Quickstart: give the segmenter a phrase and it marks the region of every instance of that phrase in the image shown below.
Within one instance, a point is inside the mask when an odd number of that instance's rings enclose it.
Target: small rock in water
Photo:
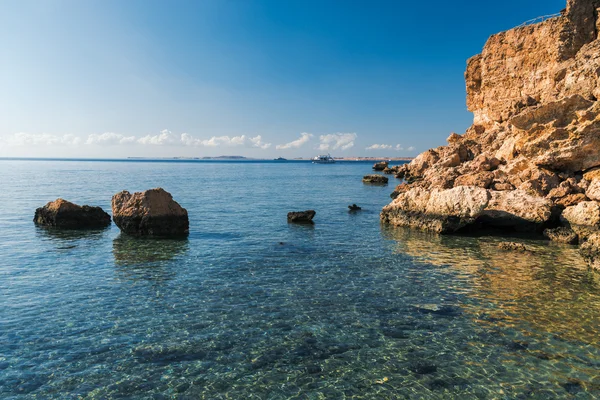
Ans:
[[[388,182],[388,178],[382,175],[378,175],[374,174],[376,175],[367,175],[363,177],[363,183],[378,184],[387,184]]]
[[[381,161],[383,162],[378,162],[373,165],[372,169],[376,171],[383,171],[387,168],[388,168],[389,163],[385,161]]]
[[[533,253],[534,252],[532,249],[525,245],[520,243],[512,242],[502,242],[498,244],[498,248],[505,251],[527,252]]]
[[[313,219],[316,214],[316,211],[312,210],[305,210],[307,211],[294,212],[290,212],[287,214],[287,218],[288,222],[297,223],[313,223]]]
[[[543,232],[544,236],[551,240],[555,242],[575,245],[578,243],[579,239],[578,235],[574,231],[569,228],[563,227],[559,227],[552,229],[547,229]]]
[[[350,211],[359,211],[363,209],[359,206],[355,204],[351,204],[353,205],[349,205],[348,207]]]

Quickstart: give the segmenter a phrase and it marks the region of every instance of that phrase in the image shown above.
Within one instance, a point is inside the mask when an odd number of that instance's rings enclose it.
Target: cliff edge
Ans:
[[[393,202],[384,208],[381,214],[382,221],[393,225],[413,227],[443,233],[450,233],[473,228],[490,227],[511,230],[546,232],[549,237],[559,240],[568,233],[577,235],[577,241],[583,244],[600,228],[600,110],[600,0],[569,0],[566,8],[557,16],[537,24],[523,26],[491,36],[480,54],[468,60],[465,76],[467,89],[467,107],[474,115],[473,125],[463,135],[451,134],[447,145],[426,151],[398,170],[398,177],[406,180],[395,189]],[[588,215],[582,220],[570,221],[574,208],[589,204],[587,211],[598,208],[598,218]]]

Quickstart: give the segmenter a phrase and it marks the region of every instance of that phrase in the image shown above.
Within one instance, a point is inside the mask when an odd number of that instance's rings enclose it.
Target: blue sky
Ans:
[[[468,58],[480,52],[488,36],[538,16],[557,12],[566,6],[564,0],[428,2],[408,2],[385,0],[199,0],[195,1],[119,0],[0,0],[0,142],[0,156],[114,157],[143,156],[147,157],[241,155],[252,157],[309,157],[325,151],[335,156],[413,156],[429,148],[441,145],[451,131],[463,133],[473,120],[465,105],[464,69]]]

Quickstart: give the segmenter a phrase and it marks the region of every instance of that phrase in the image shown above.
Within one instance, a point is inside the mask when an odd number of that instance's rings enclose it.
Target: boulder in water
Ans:
[[[113,196],[112,201],[113,218],[115,223],[124,233],[135,236],[164,237],[179,237],[186,236],[189,232],[189,223],[187,210],[181,207],[177,202],[173,200],[172,195],[161,188],[158,188],[132,194],[127,191],[123,191]]]
[[[365,183],[378,184],[387,184],[388,182],[388,178],[384,176],[374,174],[376,175],[367,175],[363,177],[363,182]]]
[[[316,214],[316,211],[312,210],[308,210],[304,211],[294,212],[290,212],[287,214],[287,218],[288,222],[297,223],[313,223],[313,219]]]
[[[378,162],[373,165],[373,170],[378,171],[383,171],[387,168],[388,168],[389,163],[385,161],[381,161],[383,162]]]
[[[80,206],[60,198],[56,200],[48,203],[44,206],[36,209],[34,221],[37,225],[64,228],[69,229],[91,229],[104,228],[110,225],[111,221],[110,215],[105,212],[99,207],[86,206]]]

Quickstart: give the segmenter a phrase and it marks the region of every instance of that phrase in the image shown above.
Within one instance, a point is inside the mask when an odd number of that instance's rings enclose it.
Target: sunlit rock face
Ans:
[[[177,202],[173,200],[172,195],[161,188],[158,188],[132,194],[126,191],[115,194],[112,199],[113,222],[125,233],[133,236],[156,237],[180,237],[187,236],[189,232],[189,223],[187,210],[181,207]]]
[[[110,216],[99,207],[87,206],[88,205],[80,206],[60,198],[56,200],[48,203],[44,206],[36,209],[34,221],[38,226],[51,227],[67,229],[95,229],[104,228],[110,225],[111,221]]]
[[[563,210],[583,202],[600,201],[600,148],[600,61],[599,17],[600,0],[569,0],[566,8],[557,16],[536,24],[519,27],[490,36],[481,54],[468,59],[466,74],[467,106],[474,115],[473,125],[462,135],[450,134],[447,145],[426,151],[398,171],[397,176],[407,182],[395,189],[393,202],[382,210],[381,221],[398,226],[407,226],[444,233],[450,233],[471,226],[487,225],[495,228],[540,231],[564,225]],[[450,191],[460,187],[476,188],[488,192],[489,200],[484,208],[452,224],[440,224],[446,218],[455,217],[463,202]],[[424,199],[425,195],[415,196],[415,189],[436,195],[431,200],[414,202],[415,198]],[[457,204],[449,207],[444,201],[456,197]],[[442,199],[439,208],[432,205],[436,198]],[[580,234],[580,242],[586,242],[586,236]]]

